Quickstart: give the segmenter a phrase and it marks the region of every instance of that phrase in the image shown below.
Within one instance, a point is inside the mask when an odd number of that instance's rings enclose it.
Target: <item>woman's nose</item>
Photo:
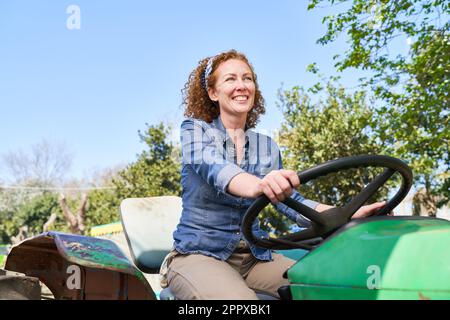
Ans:
[[[236,90],[245,90],[246,88],[245,84],[243,80],[244,79],[238,79],[236,82]]]

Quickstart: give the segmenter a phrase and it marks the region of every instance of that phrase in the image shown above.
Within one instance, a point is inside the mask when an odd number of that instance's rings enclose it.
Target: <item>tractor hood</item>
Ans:
[[[378,217],[374,218],[351,222],[337,231],[319,246],[306,255],[288,270],[288,277],[291,283],[291,291],[293,299],[450,299],[450,222],[443,219],[411,217]]]

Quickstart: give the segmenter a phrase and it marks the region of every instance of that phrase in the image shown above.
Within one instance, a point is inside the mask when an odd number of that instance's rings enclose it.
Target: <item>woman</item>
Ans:
[[[243,53],[232,50],[200,61],[199,65],[191,74],[184,91],[185,114],[188,118],[181,124],[181,133],[183,160],[181,181],[182,185],[183,210],[181,219],[174,234],[174,250],[167,256],[163,273],[171,290],[178,299],[257,299],[256,292],[260,292],[276,297],[278,288],[289,283],[282,275],[295,261],[265,249],[249,245],[240,232],[243,215],[255,197],[265,194],[275,206],[277,210],[302,226],[307,226],[309,221],[280,202],[289,196],[320,212],[332,207],[303,198],[295,189],[301,184],[295,171],[283,169],[279,148],[271,138],[253,131],[260,115],[265,112],[264,103],[253,68]],[[365,217],[382,206],[384,202],[360,208],[354,217]],[[253,227],[255,235],[267,236],[256,223]]]

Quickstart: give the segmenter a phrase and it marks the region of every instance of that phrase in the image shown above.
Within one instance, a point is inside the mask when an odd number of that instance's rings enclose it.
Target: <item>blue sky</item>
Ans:
[[[333,75],[332,56],[346,48],[343,39],[325,48],[315,43],[326,29],[321,23],[323,16],[343,7],[320,9],[308,13],[306,0],[271,1],[237,1],[215,2],[203,0],[177,1],[14,1],[0,0],[0,137],[0,155],[6,152],[21,149],[25,151],[43,139],[65,143],[74,156],[71,176],[80,177],[93,168],[104,168],[133,161],[144,146],[139,141],[137,131],[145,128],[145,123],[155,124],[165,120],[178,127],[182,117],[181,90],[190,72],[202,58],[233,48],[245,53],[255,68],[261,89],[267,104],[267,112],[257,128],[270,130],[278,128],[282,120],[282,115],[275,105],[278,88],[284,83],[284,89],[297,85],[310,85],[316,80],[304,70],[309,63],[317,62],[324,73]],[[66,10],[72,3],[80,8],[81,29],[71,31],[65,26],[69,15]],[[354,77],[346,77],[342,83],[354,86]]]

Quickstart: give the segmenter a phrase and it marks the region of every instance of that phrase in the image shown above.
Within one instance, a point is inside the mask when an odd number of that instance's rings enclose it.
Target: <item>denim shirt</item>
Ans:
[[[281,155],[280,151],[274,140],[267,136],[252,130],[246,130],[244,156],[238,165],[234,145],[219,116],[210,123],[200,120],[189,118],[183,121],[181,125],[182,162],[181,176],[183,209],[179,224],[173,234],[175,249],[182,254],[198,253],[224,260],[228,259],[237,246],[240,240],[244,238],[241,232],[241,225],[244,214],[255,199],[234,196],[227,192],[227,187],[232,178],[241,173],[245,172],[262,178],[271,171],[282,168]],[[309,220],[284,204],[280,203],[275,206],[276,210],[301,226],[309,225]],[[250,245],[251,252],[257,259],[268,261],[272,260],[271,250]],[[292,198],[314,209],[318,202],[304,199],[295,189]],[[255,236],[268,238],[267,233],[260,229],[258,218],[252,227]]]

